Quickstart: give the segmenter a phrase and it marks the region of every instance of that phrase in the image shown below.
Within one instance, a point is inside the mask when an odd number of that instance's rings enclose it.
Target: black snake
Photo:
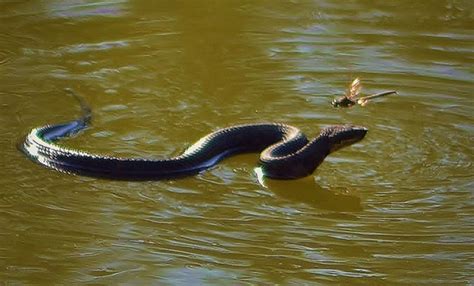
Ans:
[[[310,140],[297,128],[289,125],[277,123],[266,123],[238,125],[220,129],[201,138],[187,149],[179,156],[163,159],[125,158],[93,154],[66,148],[54,143],[61,138],[70,136],[86,128],[91,118],[91,110],[83,99],[74,94],[81,104],[83,115],[78,119],[67,123],[50,125],[32,129],[21,144],[20,149],[31,159],[41,164],[59,171],[76,174],[115,179],[138,180],[168,179],[190,175],[198,173],[215,165],[224,158],[232,154],[248,152],[261,152],[259,162],[265,176],[278,179],[290,179],[303,177],[311,174],[331,152],[350,145],[363,139],[368,130],[364,127],[349,125],[337,125],[324,128],[316,138]]]

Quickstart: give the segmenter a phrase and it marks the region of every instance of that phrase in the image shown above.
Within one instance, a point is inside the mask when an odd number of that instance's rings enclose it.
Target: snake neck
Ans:
[[[331,148],[331,143],[328,136],[321,134],[319,136],[308,142],[297,151],[281,156],[276,157],[272,154],[269,154],[260,160],[264,172],[267,177],[278,179],[290,179],[301,178],[310,175],[324,160],[329,155]]]
[[[301,177],[309,175],[315,171],[318,167],[325,159],[331,152],[331,143],[327,135],[320,135],[319,136],[310,141],[306,146],[302,148],[300,152],[295,157],[296,163],[300,168],[304,168],[307,172]]]

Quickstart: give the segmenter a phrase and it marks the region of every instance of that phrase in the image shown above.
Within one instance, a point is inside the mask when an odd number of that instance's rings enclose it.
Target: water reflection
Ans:
[[[280,197],[291,201],[310,205],[316,208],[338,212],[358,212],[363,210],[360,198],[348,191],[340,191],[342,190],[324,188],[318,185],[312,176],[297,180],[275,180],[265,179],[265,186]]]
[[[126,11],[126,7],[128,4],[128,0],[115,0],[103,2],[92,1],[88,0],[68,0],[64,1],[51,1],[47,2],[48,8],[48,14],[53,18],[72,18],[95,17],[99,16],[112,17],[118,17],[122,16]]]

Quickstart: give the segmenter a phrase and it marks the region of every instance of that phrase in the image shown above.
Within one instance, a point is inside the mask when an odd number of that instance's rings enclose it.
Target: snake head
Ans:
[[[321,131],[321,136],[325,136],[328,138],[330,147],[330,153],[340,149],[351,145],[363,139],[365,136],[368,130],[367,128],[361,126],[347,125],[337,125],[331,126],[326,128]]]

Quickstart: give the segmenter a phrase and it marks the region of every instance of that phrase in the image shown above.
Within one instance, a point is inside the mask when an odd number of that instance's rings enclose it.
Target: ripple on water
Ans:
[[[0,50],[0,65],[2,65],[6,64],[10,61],[12,57],[12,53],[11,53],[7,51]]]
[[[12,35],[5,33],[1,33],[0,31],[0,41],[2,44],[2,48],[0,48],[0,66],[9,64],[12,60],[14,60],[17,52],[15,50],[17,47],[22,45],[23,40],[28,41],[32,39],[24,39],[20,37],[16,37]]]
[[[55,18],[69,18],[76,19],[96,17],[121,17],[126,13],[127,9],[126,1],[120,0],[115,0],[103,2],[95,3],[90,3],[87,1],[81,0],[75,1],[70,0],[68,1],[49,1],[48,4],[47,11],[49,16]]]

